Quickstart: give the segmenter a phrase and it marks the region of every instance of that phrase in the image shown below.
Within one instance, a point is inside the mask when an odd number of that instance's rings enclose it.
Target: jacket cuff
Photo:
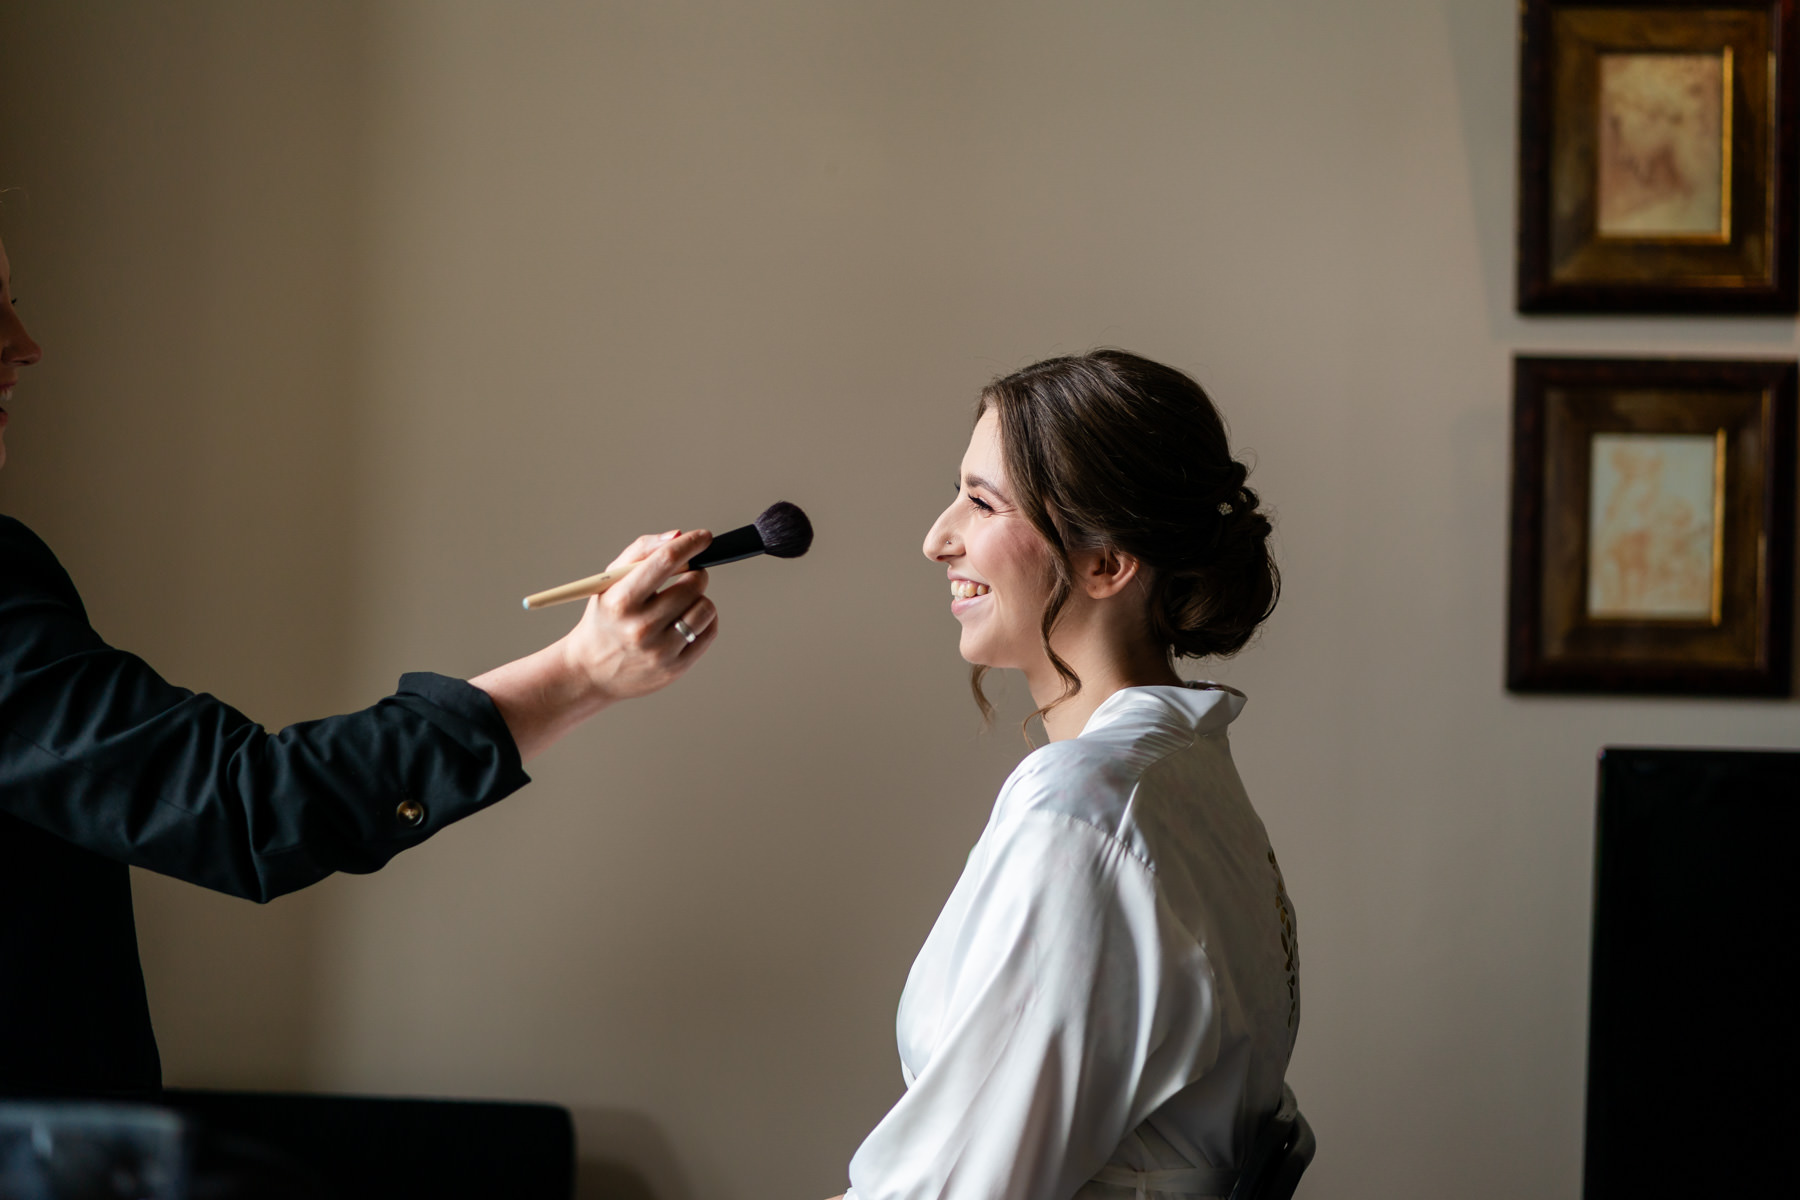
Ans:
[[[529,782],[516,742],[491,697],[484,691],[465,680],[430,672],[409,672],[400,677],[395,694],[418,696],[439,709],[452,720],[444,723],[465,739],[471,733],[490,741],[502,755],[502,775],[516,780],[510,790]]]

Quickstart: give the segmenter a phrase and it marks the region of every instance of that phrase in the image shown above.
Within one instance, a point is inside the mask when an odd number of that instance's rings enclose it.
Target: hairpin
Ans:
[[[1228,502],[1220,502],[1217,506],[1217,512],[1223,516],[1230,515],[1234,510],[1233,506]]]

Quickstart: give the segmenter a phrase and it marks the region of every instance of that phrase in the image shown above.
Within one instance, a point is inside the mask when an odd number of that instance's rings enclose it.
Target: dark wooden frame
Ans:
[[[1792,361],[1758,361],[1517,357],[1515,361],[1507,688],[1516,691],[1787,695],[1791,692],[1795,510],[1795,407],[1800,368]],[[1718,622],[1596,619],[1586,609],[1591,435],[1606,432],[1711,432],[1726,429],[1721,607]]]
[[[1800,103],[1800,31],[1794,0],[1740,0],[1736,3],[1677,3],[1665,0],[1523,0],[1521,22],[1518,217],[1518,307],[1521,312],[1793,313],[1800,310],[1796,212],[1800,204]],[[1608,49],[1680,50],[1735,46],[1732,101],[1731,240],[1718,244],[1597,237],[1594,209],[1596,185],[1593,47],[1604,44]],[[1773,53],[1777,94],[1770,103],[1766,65]]]

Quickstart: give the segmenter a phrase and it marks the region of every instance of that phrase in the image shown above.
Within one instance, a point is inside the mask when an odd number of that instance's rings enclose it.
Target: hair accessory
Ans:
[[[698,636],[684,621],[678,618],[673,624],[673,629],[690,645],[696,641]]]
[[[1233,506],[1228,502],[1220,502],[1217,506],[1217,512],[1223,516],[1230,515],[1234,510]]]

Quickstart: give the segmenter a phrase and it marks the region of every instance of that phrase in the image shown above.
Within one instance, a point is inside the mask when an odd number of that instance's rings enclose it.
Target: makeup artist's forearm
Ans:
[[[559,642],[472,679],[470,683],[486,692],[493,700],[514,739],[522,760],[529,761],[584,721],[608,706],[610,699],[579,672],[571,670],[563,644]]]

